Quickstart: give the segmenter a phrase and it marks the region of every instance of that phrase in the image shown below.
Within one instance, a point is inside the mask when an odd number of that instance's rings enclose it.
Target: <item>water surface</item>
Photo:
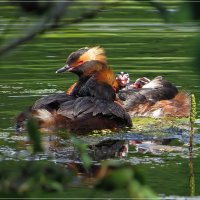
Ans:
[[[56,70],[64,65],[66,57],[72,52],[82,47],[99,45],[104,48],[108,57],[109,66],[113,68],[114,72],[127,71],[133,80],[143,76],[150,78],[161,75],[181,89],[195,94],[197,101],[198,118],[200,112],[199,107],[200,103],[199,82],[200,73],[192,66],[194,38],[198,29],[195,25],[187,24],[165,24],[159,17],[155,10],[148,6],[143,6],[139,3],[126,1],[119,6],[100,11],[96,18],[65,28],[60,28],[35,39],[29,43],[18,48],[10,54],[1,59],[0,78],[0,160],[7,160],[31,159],[28,140],[26,133],[16,135],[14,129],[14,118],[16,114],[30,105],[41,96],[66,90],[78,78],[74,75],[69,73],[63,74],[55,74]],[[146,177],[147,182],[158,194],[171,195],[190,196],[191,190],[189,186],[190,174],[188,150],[189,132],[189,124],[179,127],[164,129],[158,134],[155,129],[146,133],[142,126],[140,131],[134,129],[113,134],[107,134],[80,136],[80,139],[92,147],[90,154],[97,163],[101,160],[109,158],[120,159],[131,164],[140,166]],[[59,163],[68,163],[79,158],[68,137],[53,135],[44,135],[44,142],[46,146],[46,153],[38,155],[37,159],[49,159]],[[193,161],[196,190],[194,195],[200,195],[200,182],[199,175],[200,156],[199,145],[200,141],[198,128],[195,132]],[[12,7],[5,9],[1,8],[2,15],[0,22],[3,28],[7,20],[13,16],[8,14],[13,12]],[[22,20],[16,21],[7,37],[12,39],[14,31],[19,31],[24,28],[26,23]],[[100,150],[95,146],[101,141],[113,141],[102,143]],[[164,149],[161,145],[172,145],[171,149]],[[171,8],[176,8],[176,4],[171,3]]]

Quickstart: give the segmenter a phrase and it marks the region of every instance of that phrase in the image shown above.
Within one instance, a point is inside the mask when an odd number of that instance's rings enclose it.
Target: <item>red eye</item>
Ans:
[[[81,60],[76,63],[79,65],[80,65],[84,62]]]

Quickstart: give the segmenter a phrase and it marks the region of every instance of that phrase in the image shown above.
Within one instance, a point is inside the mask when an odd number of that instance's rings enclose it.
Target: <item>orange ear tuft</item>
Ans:
[[[91,48],[82,55],[80,56],[79,60],[83,60],[84,62],[93,60],[97,60],[103,63],[106,63],[107,62],[105,54],[104,49],[98,46],[94,47]]]

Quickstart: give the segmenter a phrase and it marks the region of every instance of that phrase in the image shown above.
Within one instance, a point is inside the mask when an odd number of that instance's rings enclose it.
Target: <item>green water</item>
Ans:
[[[97,17],[72,26],[51,31],[18,48],[0,60],[0,122],[1,154],[4,158],[11,159],[19,154],[25,159],[29,156],[23,143],[26,138],[26,134],[19,135],[15,135],[13,125],[14,118],[18,112],[30,105],[41,96],[48,94],[66,90],[68,86],[77,80],[76,76],[72,74],[54,74],[57,69],[63,66],[68,55],[73,51],[85,46],[92,46],[99,45],[105,49],[108,59],[109,66],[113,68],[114,72],[125,71],[129,72],[133,80],[139,77],[144,76],[151,78],[159,75],[163,76],[177,86],[181,90],[185,90],[196,95],[197,102],[198,118],[200,111],[200,104],[199,81],[200,73],[192,65],[193,46],[195,42],[195,38],[197,26],[189,24],[164,24],[162,20],[152,7],[131,1],[125,1],[116,7],[110,7],[106,10],[102,10]],[[190,170],[189,167],[188,152],[181,153],[141,154],[130,150],[127,157],[123,158],[125,162],[140,166],[146,176],[147,183],[159,194],[172,195],[190,196],[191,192],[189,185]],[[200,181],[199,177],[200,169],[200,153],[198,147],[200,143],[200,138],[197,134],[195,137],[195,156],[193,160],[195,182],[196,188],[195,195],[200,195]],[[0,12],[3,17],[0,21],[1,26],[4,27],[7,19],[14,17],[13,8],[1,6]],[[14,22],[10,32],[6,36],[8,41],[13,38],[13,33],[22,30],[26,27],[26,21],[20,20]],[[188,131],[183,131],[182,135],[173,132],[172,136],[178,138],[183,146],[188,143]],[[122,139],[132,140],[136,137],[133,132],[123,133]],[[171,1],[170,8],[176,8],[176,4]],[[35,21],[30,21],[27,25],[31,25]],[[102,136],[100,140],[106,138],[106,136]],[[92,142],[93,138],[88,137]]]

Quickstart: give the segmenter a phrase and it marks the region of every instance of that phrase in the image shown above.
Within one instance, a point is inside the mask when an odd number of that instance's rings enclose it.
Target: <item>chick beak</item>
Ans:
[[[69,65],[65,65],[65,66],[57,70],[56,73],[62,73],[66,71],[70,71],[71,67]]]

